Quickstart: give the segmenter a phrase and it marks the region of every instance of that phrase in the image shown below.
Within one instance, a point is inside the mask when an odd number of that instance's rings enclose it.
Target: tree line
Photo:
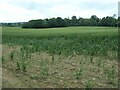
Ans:
[[[120,26],[120,18],[119,16],[117,20],[116,18],[109,16],[103,17],[102,19],[97,17],[96,15],[93,15],[89,18],[85,18],[79,17],[78,20],[76,16],[72,16],[72,17],[71,19],[67,18],[62,19],[61,17],[53,18],[48,19],[48,18],[45,19],[31,20],[27,22],[9,23],[0,23],[0,26],[4,26],[15,27],[30,28],[49,28],[58,27],[62,27],[77,26],[109,26],[113,27]]]
[[[71,19],[67,18],[62,19],[61,17],[53,18],[47,19],[49,18],[45,19],[31,20],[27,22],[22,25],[23,28],[46,28],[61,27],[76,26],[107,26],[116,27],[118,24],[118,20],[116,18],[108,16],[107,17],[103,17],[102,19],[99,18],[95,15],[93,15],[89,18],[83,18],[81,17],[77,19],[77,18],[76,16],[72,16],[72,17]]]

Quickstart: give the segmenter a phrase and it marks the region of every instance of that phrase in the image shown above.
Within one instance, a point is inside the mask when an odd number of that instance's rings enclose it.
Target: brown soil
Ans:
[[[92,57],[93,61],[91,63],[90,56],[80,55],[66,57],[64,56],[54,55],[54,60],[52,60],[52,56],[49,54],[45,52],[41,52],[31,53],[31,59],[28,59],[28,63],[27,70],[26,72],[21,72],[17,70],[16,69],[16,62],[19,58],[19,56],[18,52],[20,48],[20,46],[17,46],[13,47],[4,45],[3,48],[3,55],[5,59],[2,66],[2,80],[3,88],[66,88],[64,87],[71,88],[82,88],[86,87],[87,83],[90,87],[90,83],[88,83],[89,79],[92,83],[93,87],[98,87],[100,88],[105,87],[103,88],[110,87],[116,87],[118,86],[107,83],[107,79],[108,80],[105,75],[103,69],[103,67],[111,68],[111,66],[115,66],[116,70],[116,74],[118,69],[117,66],[118,65],[117,60],[112,60],[106,59],[103,57]],[[80,69],[78,68],[83,68],[83,73],[84,74],[80,75],[80,79],[76,79],[76,76],[74,76],[75,72]],[[45,77],[40,78],[41,72],[43,68],[47,68],[48,70],[48,75]],[[14,50],[16,51],[16,55],[12,61],[10,58],[10,52],[12,51]],[[98,68],[97,64],[99,59],[101,60],[101,64]],[[115,82],[117,82],[117,76],[115,80]]]

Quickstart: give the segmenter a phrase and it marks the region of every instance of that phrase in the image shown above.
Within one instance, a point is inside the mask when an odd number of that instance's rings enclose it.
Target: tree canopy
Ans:
[[[21,27],[26,28],[47,28],[60,27],[75,26],[107,26],[116,27],[117,25],[117,19],[113,17],[107,16],[108,17],[104,17],[101,19],[96,16],[97,15],[93,15],[89,18],[83,18],[79,17],[78,20],[76,16],[72,16],[72,17],[71,19],[67,18],[63,19],[61,17],[46,19],[32,20],[22,25],[24,26]]]
[[[6,26],[21,26],[23,28],[46,28],[61,27],[76,26],[108,26],[115,27],[120,24],[118,23],[120,22],[119,20],[120,16],[117,20],[116,18],[111,16],[107,16],[102,18],[99,18],[95,15],[93,15],[89,18],[83,18],[81,17],[77,18],[76,16],[72,16],[71,19],[67,18],[62,19],[61,17],[53,18],[47,19],[49,18],[43,19],[31,20],[27,22],[21,23],[4,23],[1,25]]]

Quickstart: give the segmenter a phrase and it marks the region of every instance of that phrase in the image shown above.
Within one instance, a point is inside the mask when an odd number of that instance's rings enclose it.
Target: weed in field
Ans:
[[[87,80],[85,83],[85,86],[86,90],[91,90],[92,86],[92,81],[91,80]]]
[[[37,79],[37,75],[31,75],[30,78],[33,79]]]
[[[30,53],[31,49],[29,46],[24,45],[21,49],[21,51],[22,55],[21,53],[22,56],[28,58],[26,59],[31,59],[31,51]]]
[[[15,55],[15,50],[13,50],[12,52],[11,50],[10,57],[12,61]]]
[[[4,63],[5,59],[3,55],[1,58],[2,63]]]
[[[45,59],[41,59],[43,60],[40,60],[40,67],[43,67],[48,65],[49,63],[49,61]]]
[[[49,68],[47,66],[49,65],[49,61],[45,59],[41,59],[43,60],[40,60],[40,70],[39,74],[40,78],[46,78],[49,74]]]
[[[54,55],[52,55],[52,63],[53,63],[55,59],[54,60]]]
[[[115,66],[111,66],[113,67],[111,69],[107,67],[102,68],[104,69],[104,72],[107,77],[108,83],[111,84],[115,85],[115,81],[114,83],[115,80],[114,80],[116,77],[116,71]]]
[[[100,67],[101,66],[101,62],[100,58],[97,62],[97,66]]]
[[[90,57],[90,62],[93,63],[93,56]]]
[[[80,68],[79,69],[75,71],[74,76],[77,78],[75,79],[80,79],[80,78],[83,73],[84,69],[82,67]]]
[[[17,70],[19,70],[25,72],[27,71],[27,65],[28,61],[27,63],[28,56],[26,51],[25,53],[25,51],[22,47],[21,50],[19,54],[20,54],[19,57],[20,57],[18,61],[17,62]]]
[[[19,70],[25,72],[27,69],[27,63],[25,61],[21,60],[20,60],[18,61],[17,62],[17,70]]]
[[[49,72],[49,68],[45,67],[42,67],[39,74],[40,74],[40,78],[45,78],[49,75],[48,70]]]

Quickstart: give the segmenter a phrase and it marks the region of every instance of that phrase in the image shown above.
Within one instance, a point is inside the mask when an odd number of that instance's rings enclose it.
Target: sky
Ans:
[[[118,3],[118,17],[120,17],[120,0]]]
[[[118,1],[120,0],[0,0],[0,22],[25,22],[34,19],[41,19],[57,17],[67,18],[69,17],[70,19],[73,15],[77,16],[77,18],[81,17],[85,18],[89,18],[93,15],[97,15],[100,18],[108,16],[113,16],[113,14],[119,15],[118,14]]]

